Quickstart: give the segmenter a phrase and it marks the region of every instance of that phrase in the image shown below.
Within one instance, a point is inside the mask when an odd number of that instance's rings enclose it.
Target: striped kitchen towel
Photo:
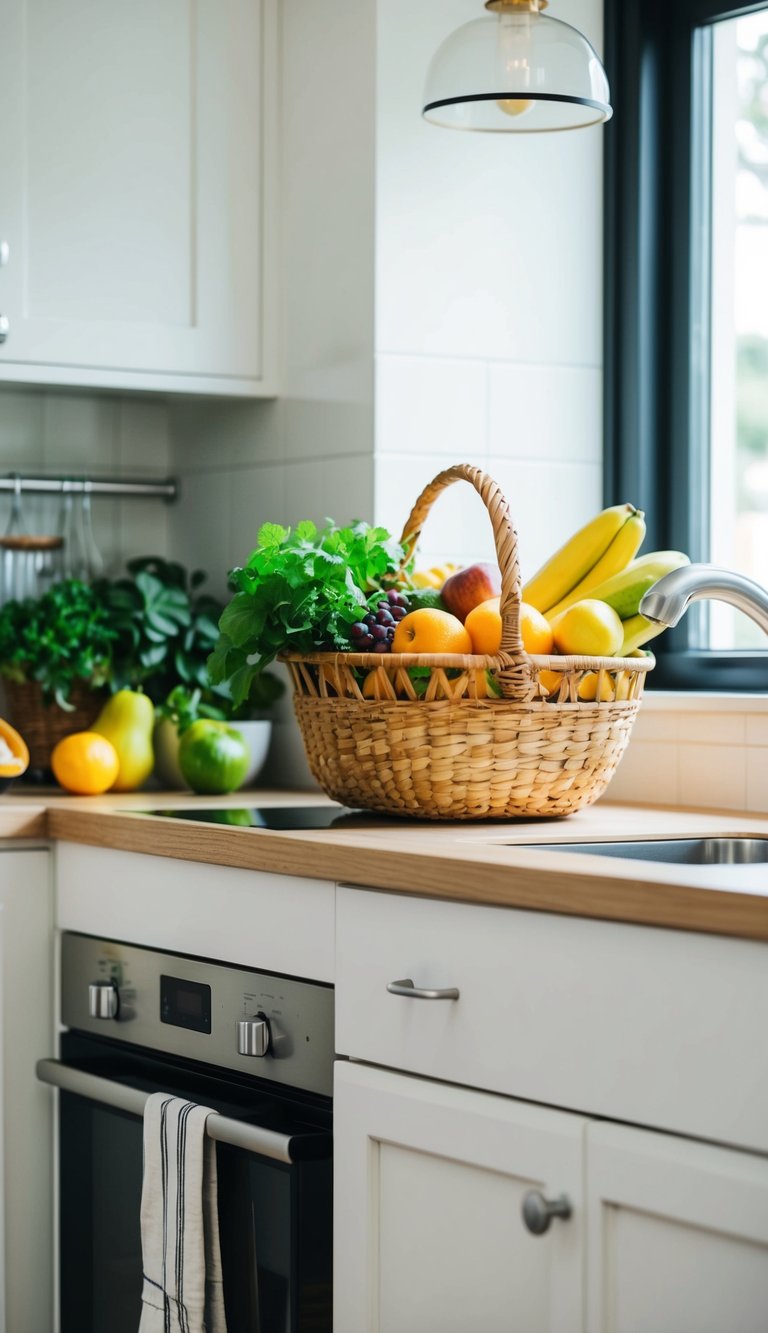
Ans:
[[[219,1239],[215,1144],[206,1136],[206,1121],[211,1109],[161,1093],[149,1095],[144,1116],[144,1166],[141,1209],[143,1268],[142,1312],[138,1333],[226,1333]]]

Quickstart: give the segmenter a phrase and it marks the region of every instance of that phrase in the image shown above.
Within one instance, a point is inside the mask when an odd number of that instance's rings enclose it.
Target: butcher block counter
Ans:
[[[321,793],[261,790],[220,798],[143,791],[129,795],[79,798],[18,788],[0,798],[0,838],[51,839],[219,865],[350,883],[419,896],[768,940],[768,866],[683,866],[541,850],[540,844],[739,835],[768,838],[768,818],[682,809],[614,804],[605,801],[564,819],[477,823],[418,823],[372,815],[352,821],[348,828],[287,832],[160,819],[147,813],[161,808],[283,806],[331,804]]]

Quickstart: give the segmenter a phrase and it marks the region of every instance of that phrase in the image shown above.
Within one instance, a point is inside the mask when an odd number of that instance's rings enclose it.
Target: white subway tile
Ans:
[[[0,389],[0,471],[39,470],[43,465],[43,419],[44,397],[42,393],[5,388]]]
[[[366,455],[287,463],[284,468],[284,522],[294,524],[301,519],[308,518],[321,525],[327,517],[341,524],[357,519],[372,522],[374,507],[373,457]]]
[[[746,808],[747,783],[746,778],[746,749],[738,746],[698,744],[686,743],[678,746],[680,804],[700,807],[742,810]]]
[[[560,464],[555,468],[550,464],[521,462],[493,456],[488,459],[488,471],[500,486],[508,501],[512,518],[520,538],[520,558],[523,580],[527,580],[564,542],[602,507],[602,471],[599,464]]]
[[[139,556],[155,555],[170,559],[171,553],[170,539],[171,523],[171,510],[163,501],[138,498],[127,498],[119,502],[120,558],[123,562]],[[97,513],[97,501],[94,499],[94,513]]]
[[[230,563],[232,492],[232,473],[227,471],[192,475],[184,478],[180,502],[170,511],[171,549],[174,557],[192,569],[200,568],[206,571],[209,577],[207,586],[215,595],[225,595],[227,575]]]
[[[118,399],[111,396],[58,393],[46,393],[45,398],[43,420],[44,444],[43,452],[44,468],[47,473],[68,473],[102,475],[114,473],[118,465],[117,432]]]
[[[228,547],[228,565],[244,565],[257,542],[258,532],[264,522],[287,523],[285,496],[285,469],[279,465],[238,469],[232,472],[232,495],[229,521],[231,534]]]
[[[752,748],[746,752],[747,778],[747,792],[746,809],[751,812],[764,814],[768,813],[768,747]]]
[[[675,804],[679,802],[677,751],[675,746],[658,742],[648,742],[640,740],[633,734],[616,771],[610,782],[606,795],[608,800],[655,804]]]
[[[376,453],[448,456],[468,452],[475,457],[485,454],[487,426],[487,369],[484,362],[445,358],[382,356],[376,362]]]
[[[744,714],[734,713],[719,713],[709,710],[698,713],[681,712],[676,719],[678,739],[682,742],[744,746],[746,738],[746,719]]]
[[[463,563],[479,560],[494,560],[495,554],[490,518],[478,494],[469,483],[457,481],[438,496],[424,524],[419,545],[419,564],[437,563],[440,556]],[[484,459],[466,454],[459,458],[387,455],[376,459],[376,518],[396,536],[400,536],[414,503],[425,486],[443,469],[457,462],[466,462],[483,468]]]
[[[677,740],[678,720],[674,714],[665,713],[659,714],[646,707],[651,691],[646,688],[639,712],[633,727],[633,740],[652,741],[664,742],[670,744]]]
[[[768,747],[768,716],[759,713],[749,712],[746,718],[746,744],[750,746],[763,746]]]
[[[600,463],[602,458],[602,373],[598,368],[569,366],[496,363],[489,366],[489,454],[516,459]]]
[[[123,397],[117,404],[117,459],[121,473],[147,476],[167,474],[170,469],[170,439],[168,403],[163,399],[135,397]]]

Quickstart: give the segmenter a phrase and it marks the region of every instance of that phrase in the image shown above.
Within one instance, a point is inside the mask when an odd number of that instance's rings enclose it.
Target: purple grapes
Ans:
[[[349,633],[352,650],[360,652],[373,651],[378,653],[391,651],[392,642],[397,624],[408,613],[409,605],[407,598],[395,590],[390,590],[375,603],[375,609],[368,612],[362,619],[351,626]]]

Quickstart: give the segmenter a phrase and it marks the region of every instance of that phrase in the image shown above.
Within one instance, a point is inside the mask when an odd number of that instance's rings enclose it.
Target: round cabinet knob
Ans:
[[[110,980],[90,983],[89,988],[89,1015],[93,1018],[103,1020],[116,1019],[119,1011],[119,996],[117,988],[114,982]]]
[[[552,1218],[559,1218],[566,1220],[571,1217],[572,1209],[569,1199],[564,1195],[552,1200],[548,1200],[537,1190],[527,1192],[524,1198],[522,1208],[523,1219],[526,1227],[533,1234],[538,1236],[546,1233],[549,1229]]]
[[[265,1016],[257,1016],[251,1019],[241,1020],[237,1022],[237,1051],[241,1056],[262,1057],[266,1055],[270,1046],[270,1033],[268,1021]]]

